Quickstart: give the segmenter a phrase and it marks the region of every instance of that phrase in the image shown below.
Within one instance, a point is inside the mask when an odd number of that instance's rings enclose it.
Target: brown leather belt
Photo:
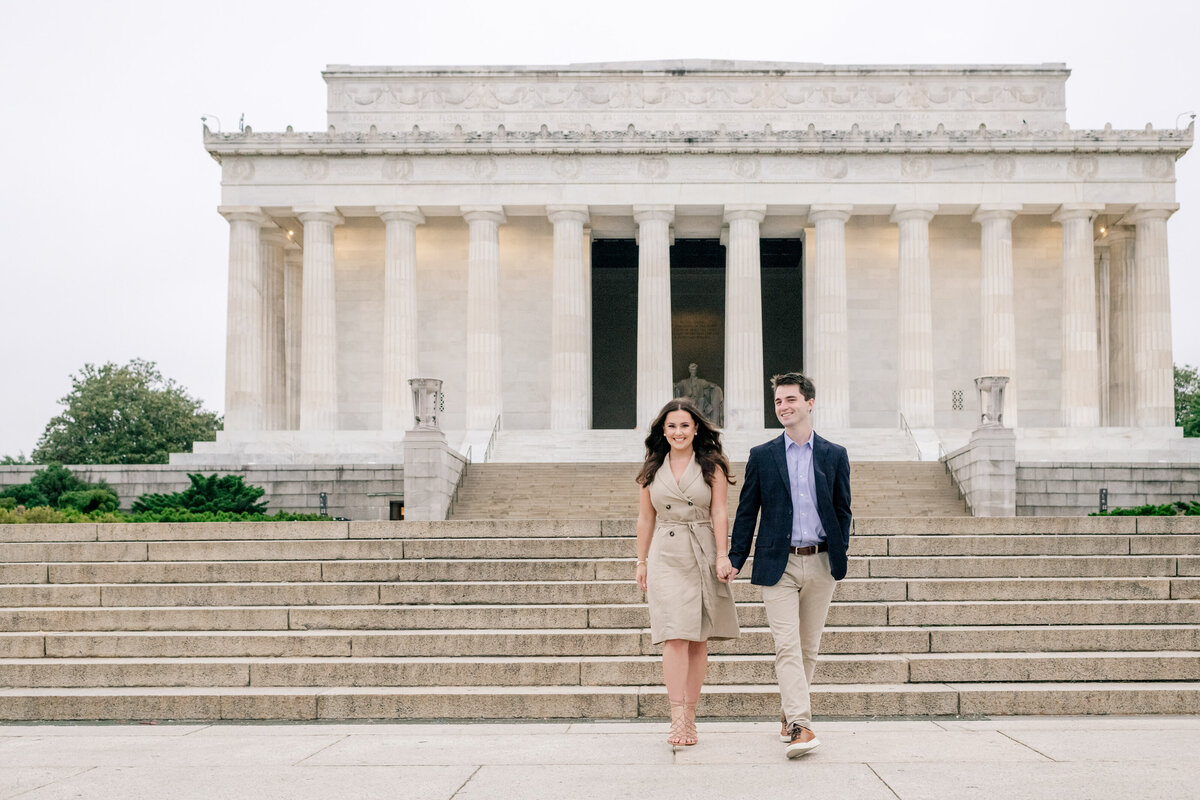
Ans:
[[[827,543],[822,542],[815,546],[795,547],[790,547],[789,549],[792,554],[801,555],[811,555],[820,552],[825,552],[829,549]]]

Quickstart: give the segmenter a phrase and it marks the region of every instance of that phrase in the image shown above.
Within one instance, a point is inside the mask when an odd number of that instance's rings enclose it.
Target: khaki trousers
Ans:
[[[797,724],[810,728],[812,716],[810,690],[816,665],[821,636],[836,583],[831,573],[827,551],[804,556],[791,554],[784,573],[775,585],[761,587],[766,616],[774,639],[776,655],[776,671],[783,709],[788,725]]]

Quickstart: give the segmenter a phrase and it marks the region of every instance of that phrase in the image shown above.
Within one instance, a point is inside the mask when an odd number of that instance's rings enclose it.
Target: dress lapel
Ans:
[[[678,486],[682,499],[688,499],[687,492],[697,478],[702,477],[702,471],[699,466],[694,452],[682,477],[678,483]]]

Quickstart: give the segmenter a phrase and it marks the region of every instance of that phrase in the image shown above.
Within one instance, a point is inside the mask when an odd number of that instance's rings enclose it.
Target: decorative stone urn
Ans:
[[[413,378],[408,381],[412,389],[413,395],[413,406],[415,418],[415,430],[440,430],[438,416],[442,395],[441,390],[443,383],[442,379],[428,378]]]
[[[975,383],[979,397],[981,416],[980,427],[1004,427],[1003,420],[1005,388],[1010,380],[1008,376],[983,376],[975,379]]]

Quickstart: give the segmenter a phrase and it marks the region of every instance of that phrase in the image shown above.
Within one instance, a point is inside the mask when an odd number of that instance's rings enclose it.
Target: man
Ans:
[[[791,759],[811,752],[820,745],[812,729],[810,693],[822,631],[836,582],[845,576],[852,519],[849,462],[845,448],[814,434],[812,420],[815,392],[811,379],[794,372],[772,377],[776,416],[785,428],[783,436],[751,449],[736,515],[729,554],[730,566],[724,569],[724,580],[733,580],[747,561],[757,521],[758,525],[751,582],[762,587],[763,602],[776,649],[776,671],[783,709],[781,738],[787,743],[786,756]]]

